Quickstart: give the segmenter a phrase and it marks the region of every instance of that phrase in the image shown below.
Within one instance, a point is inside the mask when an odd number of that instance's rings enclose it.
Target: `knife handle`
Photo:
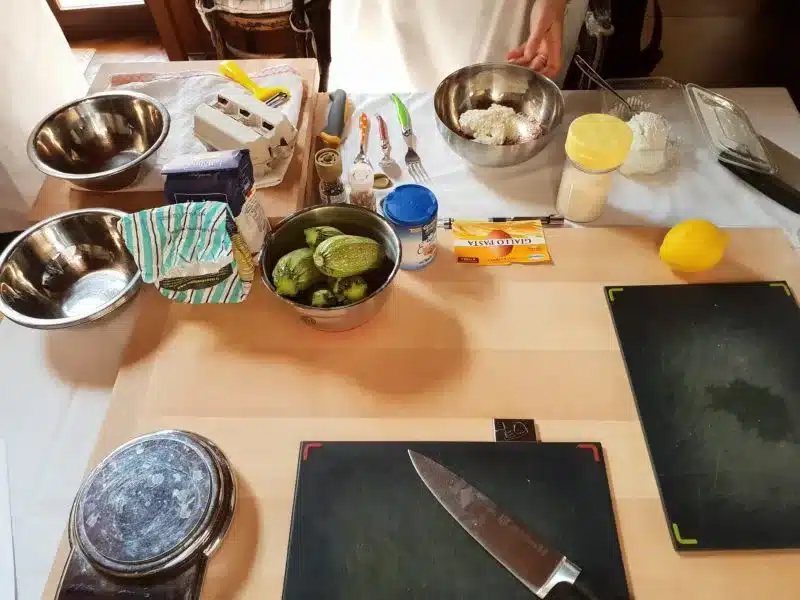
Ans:
[[[391,145],[390,141],[388,128],[386,123],[382,116],[379,114],[375,116],[378,123],[379,136],[381,141],[381,148],[387,158],[391,150]]]
[[[369,129],[369,119],[366,114],[362,112],[359,118],[360,144],[361,148],[365,150],[367,146]]]
[[[579,575],[574,584],[563,582],[558,583],[546,596],[546,600],[600,600],[598,596],[592,591],[583,577]]]
[[[400,123],[403,135],[407,136],[412,134],[412,129],[410,115],[407,108],[396,94],[391,94],[391,98],[396,107],[396,111],[399,123]]]
[[[330,103],[328,109],[326,124],[320,136],[330,147],[336,148],[341,145],[344,126],[346,118],[347,98],[346,93],[340,88],[329,94]]]
[[[379,113],[376,117],[377,122],[378,120],[379,131],[379,135],[382,142],[387,143],[389,142],[389,134],[387,125],[385,121]]]

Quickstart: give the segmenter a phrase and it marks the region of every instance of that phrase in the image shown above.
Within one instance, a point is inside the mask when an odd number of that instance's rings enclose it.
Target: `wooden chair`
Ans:
[[[202,0],[202,4],[218,59],[235,58],[245,59],[258,58],[317,58],[320,69],[320,91],[325,91],[330,61],[330,17],[329,0],[273,0],[271,10],[261,13],[239,13],[230,11],[227,3],[210,0]],[[255,5],[263,5],[262,1]]]

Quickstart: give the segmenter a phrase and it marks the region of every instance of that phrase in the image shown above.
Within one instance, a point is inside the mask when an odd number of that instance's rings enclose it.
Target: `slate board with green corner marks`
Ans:
[[[606,295],[618,335],[663,502],[670,535],[677,550],[768,549],[800,548],[800,405],[800,311],[794,296],[785,282],[623,287],[606,288]]]
[[[565,553],[581,567],[602,600],[626,600],[629,596],[610,496],[602,447],[598,444],[509,442],[487,443],[306,442],[301,448],[283,600],[351,600],[364,598],[438,600],[529,600],[535,596],[481,547],[436,500],[418,476],[409,459],[408,448],[420,452],[457,473],[496,502],[507,513],[536,533],[542,541]]]

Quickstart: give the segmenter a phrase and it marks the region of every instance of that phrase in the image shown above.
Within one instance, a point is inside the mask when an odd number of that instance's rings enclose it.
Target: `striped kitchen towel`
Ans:
[[[120,221],[120,229],[127,247],[140,269],[143,281],[155,285],[163,295],[178,302],[195,304],[206,303],[239,303],[249,294],[254,276],[255,266],[227,204],[222,202],[200,202],[171,205],[143,211],[123,217]]]

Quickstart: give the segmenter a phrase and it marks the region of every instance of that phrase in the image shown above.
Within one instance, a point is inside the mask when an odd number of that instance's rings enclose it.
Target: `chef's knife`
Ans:
[[[457,522],[491,555],[539,598],[551,600],[598,600],[581,574],[581,569],[556,550],[547,547],[521,525],[505,514],[487,497],[464,480],[433,460],[409,449],[408,454],[417,473],[433,495]]]

